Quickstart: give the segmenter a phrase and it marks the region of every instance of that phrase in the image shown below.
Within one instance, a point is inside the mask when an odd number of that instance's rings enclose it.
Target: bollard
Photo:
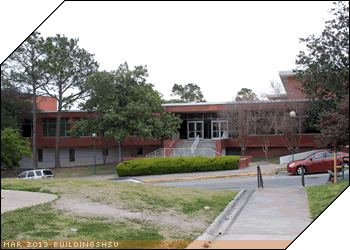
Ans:
[[[258,184],[258,188],[261,188],[259,187],[263,188],[263,182],[261,173],[259,164],[257,167],[257,172]]]
[[[304,170],[303,168],[301,179],[302,177],[302,186],[305,187],[304,174]]]

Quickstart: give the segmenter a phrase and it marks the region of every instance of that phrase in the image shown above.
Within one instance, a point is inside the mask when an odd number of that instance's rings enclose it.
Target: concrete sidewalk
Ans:
[[[12,210],[29,206],[33,206],[44,203],[52,201],[58,198],[58,196],[51,194],[35,192],[22,191],[6,190],[2,190],[1,188],[1,197],[5,199],[1,199],[1,213]]]
[[[271,189],[256,189],[248,202],[236,220],[233,220],[231,225],[227,228],[226,232],[222,232],[223,236],[217,237],[216,240],[293,240],[312,222],[309,211],[307,194],[304,188]]]
[[[304,188],[272,188],[268,189],[264,188],[246,192],[235,203],[231,204],[232,208],[225,208],[230,212],[223,215],[219,215],[216,220],[222,223],[212,224],[205,233],[187,247],[189,249],[201,249],[204,242],[210,242],[210,247],[214,249],[221,246],[220,241],[225,240],[282,240],[287,241],[286,246],[297,237],[312,221],[309,211],[307,194]]]

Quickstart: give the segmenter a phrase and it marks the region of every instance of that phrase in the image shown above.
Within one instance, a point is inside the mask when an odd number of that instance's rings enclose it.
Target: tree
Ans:
[[[195,84],[191,83],[185,85],[184,87],[175,83],[172,89],[172,92],[171,96],[179,96],[180,99],[182,103],[195,102],[207,102],[203,99],[203,95],[201,91],[199,86]]]
[[[110,72],[98,72],[91,76],[86,83],[86,87],[91,94],[90,99],[80,105],[86,112],[85,118],[76,121],[71,131],[72,136],[79,137],[79,132],[89,131],[103,131],[102,136],[107,139],[112,139],[118,142],[119,146],[119,157],[121,163],[122,157],[121,149],[125,138],[136,134],[141,140],[148,139],[159,139],[163,136],[172,136],[180,126],[182,120],[173,114],[165,112],[161,104],[161,98],[158,92],[153,89],[153,85],[145,82],[148,75],[146,66],[137,66],[134,70],[130,70],[126,62],[119,66],[118,70]]]
[[[301,145],[300,142],[306,127],[307,127],[306,120],[307,122],[309,117],[307,112],[309,105],[310,107],[309,103],[298,101],[293,101],[287,100],[280,103],[280,110],[277,111],[277,129],[283,134],[282,139],[285,145],[291,153],[292,152],[296,153],[300,151],[299,150]],[[293,124],[293,119],[290,115],[291,110],[292,111],[296,112],[296,116],[294,118],[294,127]],[[294,143],[294,148],[292,147]]]
[[[1,130],[1,165],[4,166],[8,166],[12,168],[13,166],[17,166],[19,161],[21,160],[23,155],[26,155],[32,158],[33,158],[33,154],[31,153],[30,142],[27,140],[22,140],[19,133],[11,128],[6,128],[3,130]]]
[[[307,98],[313,100],[313,104],[311,107],[314,113],[318,115],[325,111],[329,111],[335,108],[340,102],[345,94],[349,94],[349,2],[334,2],[335,6],[330,12],[336,17],[334,19],[325,22],[326,26],[321,35],[318,36],[312,35],[306,38],[300,38],[300,43],[306,43],[307,53],[301,50],[297,56],[296,63],[297,67],[294,71],[296,74],[296,79],[302,83],[301,88],[302,92],[307,94]]]
[[[69,109],[76,100],[80,99],[84,100],[88,95],[88,91],[84,88],[86,79],[97,71],[99,64],[93,59],[94,55],[81,48],[79,48],[77,44],[79,39],[68,39],[67,37],[57,34],[56,37],[48,37],[45,42],[44,51],[48,59],[42,67],[48,72],[50,81],[48,85],[43,85],[42,88],[50,97],[57,99],[58,105],[56,124],[55,158],[55,167],[60,168],[59,153],[59,144],[60,130],[61,114],[65,109]],[[77,90],[78,92],[65,97],[63,95],[67,91]]]
[[[44,43],[44,39],[41,37],[39,32],[34,32],[12,53],[8,60],[9,67],[11,71],[9,75],[7,75],[7,80],[24,88],[28,89],[29,92],[32,93],[32,100],[33,142],[33,152],[34,156],[33,163],[34,169],[38,168],[37,164],[36,149],[36,124],[37,120],[36,116],[38,111],[37,108],[37,90],[47,84],[48,84],[49,80],[45,71],[42,66],[46,59],[45,51],[43,49]]]
[[[256,133],[262,138],[261,145],[266,157],[266,160],[268,160],[268,151],[270,138],[271,134],[275,134],[276,120],[276,112],[275,108],[271,108],[271,107],[270,103],[259,103],[257,107],[254,111],[255,120],[256,126]]]
[[[219,117],[228,121],[228,131],[233,137],[237,138],[237,142],[240,146],[242,151],[242,155],[245,155],[245,151],[248,145],[249,140],[249,136],[248,129],[249,131],[248,115],[249,111],[252,107],[252,105],[247,103],[241,103],[237,104],[233,103],[227,110],[222,110],[217,113]]]
[[[167,100],[161,99],[161,103],[163,104],[172,103],[185,103],[181,100],[177,99],[173,99]]]
[[[235,101],[257,101],[258,99],[256,94],[250,89],[246,88],[242,88],[237,94],[235,98]]]
[[[2,78],[1,83],[1,129],[7,128],[11,128],[19,132],[20,132],[23,121],[22,117],[19,116],[25,114],[23,115],[31,116],[32,107],[31,100],[31,95],[25,95],[21,93],[18,87],[11,85],[13,84],[6,83],[5,78]]]
[[[321,145],[327,148],[332,151],[339,151],[342,147],[347,145],[349,140],[349,95],[348,93],[337,107],[331,111],[327,111],[323,112],[320,116],[318,125],[316,125],[321,132],[319,136],[315,137],[321,141]]]

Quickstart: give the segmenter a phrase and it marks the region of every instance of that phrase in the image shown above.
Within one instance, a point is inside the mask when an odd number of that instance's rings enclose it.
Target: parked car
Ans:
[[[309,156],[303,159],[291,162],[287,165],[287,171],[290,173],[302,175],[302,171],[310,173],[317,172],[325,172],[328,170],[334,170],[334,152],[330,152],[326,150],[322,150],[316,152]],[[337,166],[341,165],[343,155],[344,156],[349,156],[349,154],[341,152],[337,152]],[[344,158],[344,166],[349,166],[349,158]]]
[[[23,172],[16,178],[21,179],[41,179],[54,178],[54,175],[50,169],[39,169],[37,170],[32,170]]]
[[[110,180],[123,181],[127,182],[140,183],[144,184],[145,182],[135,179],[131,178],[115,178],[111,179],[107,179]]]

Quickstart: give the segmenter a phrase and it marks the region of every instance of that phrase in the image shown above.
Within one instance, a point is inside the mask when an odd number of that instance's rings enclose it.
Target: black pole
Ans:
[[[95,143],[95,137],[94,140],[94,157],[95,171],[95,175],[97,175],[96,170],[96,156]]]
[[[260,188],[260,184],[259,171],[259,164],[257,167],[257,178],[258,184],[258,188]]]
[[[341,159],[341,176],[342,174],[341,180],[344,181],[344,155]]]
[[[261,172],[259,164],[257,167],[257,172],[258,184],[258,188],[261,188],[259,187],[263,188],[263,182]]]
[[[294,115],[292,118],[292,147],[293,153],[292,160],[294,163]]]
[[[302,186],[305,187],[304,175],[304,171],[305,171],[303,167],[302,169],[302,177],[301,175],[302,179]]]

